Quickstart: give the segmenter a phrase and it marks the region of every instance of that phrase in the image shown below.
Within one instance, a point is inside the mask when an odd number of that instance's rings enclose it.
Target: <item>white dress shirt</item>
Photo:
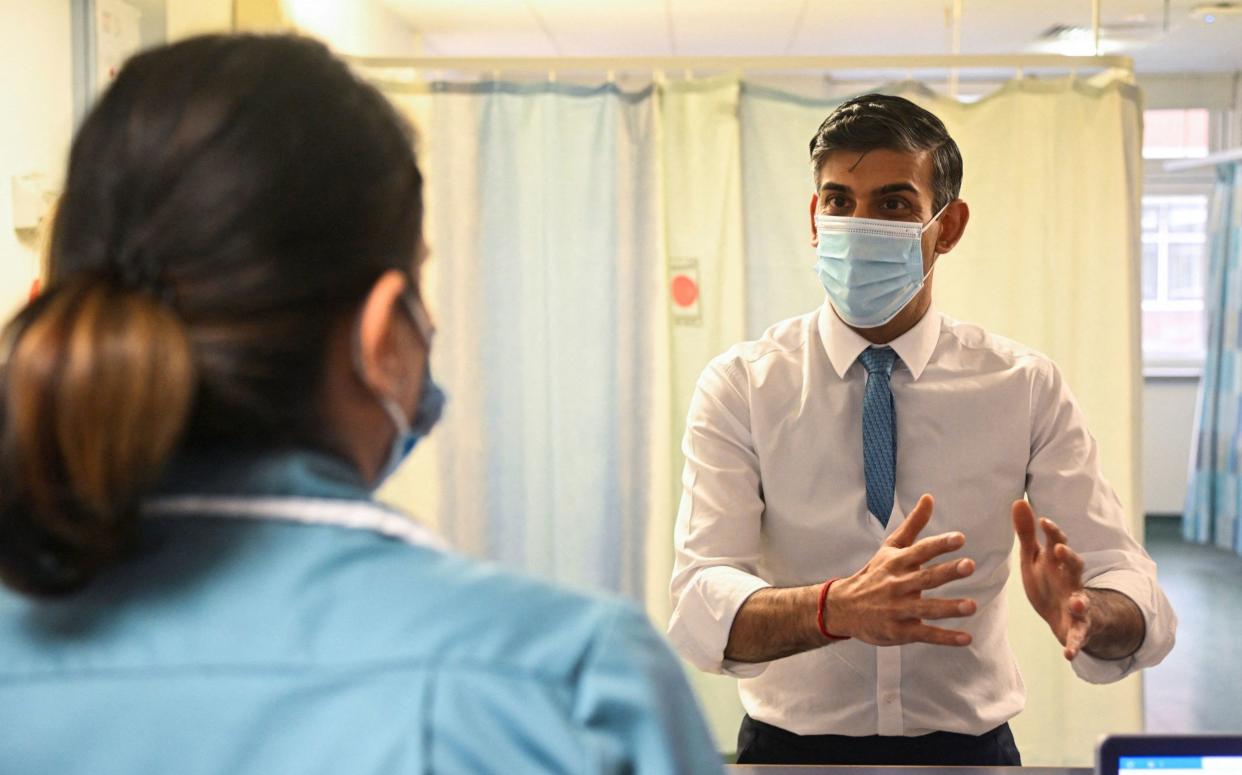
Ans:
[[[1106,662],[1081,652],[1071,665],[1087,682],[1110,682],[1160,661],[1173,645],[1176,617],[1156,581],[1155,564],[1127,531],[1121,503],[1100,472],[1097,445],[1056,366],[1040,353],[933,311],[890,345],[899,357],[891,377],[897,428],[895,503],[886,529],[867,510],[862,455],[861,407],[867,375],[857,357],[870,343],[846,326],[826,304],[814,312],[773,325],[760,340],[736,345],[706,366],[690,406],[684,443],[683,493],[675,531],[676,560],[671,587],[674,609],[667,634],[679,652],[700,669],[738,676],[742,704],[750,717],[798,734],[919,735],[938,730],[979,735],[1015,716],[1024,706],[1025,690],[1006,636],[1005,587],[1014,540],[1010,504],[1026,494],[1037,514],[1055,519],[1085,562],[1087,586],[1120,591],[1136,602],[1146,621],[1146,638],[1136,655]],[[931,623],[973,634],[967,648],[916,644],[880,648],[852,639],[772,662],[748,665],[723,659],[734,615],[749,596],[763,587],[798,587],[853,574],[866,563],[925,491],[935,496],[935,512],[922,537],[958,529],[967,537],[965,548],[934,560],[972,557],[975,574],[927,593],[931,596],[974,598],[979,608],[974,616]]]

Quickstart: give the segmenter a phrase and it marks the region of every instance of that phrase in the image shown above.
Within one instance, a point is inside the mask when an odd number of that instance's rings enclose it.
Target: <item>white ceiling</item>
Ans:
[[[951,52],[950,0],[885,0],[881,2],[830,0],[406,0],[378,0],[419,37],[423,56],[711,56],[754,55],[941,54]],[[1242,15],[1218,15],[1212,24],[1191,16],[1191,9],[1207,0],[1169,0],[1169,31],[1163,31],[1165,0],[1102,0],[1103,25],[1139,26],[1142,42],[1116,51],[1134,57],[1139,72],[1242,71]],[[961,51],[968,54],[1009,54],[1039,51],[1038,36],[1054,24],[1091,26],[1091,0],[963,0]]]

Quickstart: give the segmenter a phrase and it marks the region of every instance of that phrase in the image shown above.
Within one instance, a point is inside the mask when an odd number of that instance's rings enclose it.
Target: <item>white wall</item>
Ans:
[[[0,39],[0,66],[6,74],[0,84],[0,110],[4,117],[0,124],[0,315],[5,321],[25,299],[36,273],[37,246],[32,238],[18,236],[13,229],[11,202],[11,181],[14,176],[36,172],[45,174],[59,187],[72,131],[72,62],[70,8],[68,0],[0,0]]]
[[[1190,450],[1198,388],[1198,379],[1163,379],[1146,381],[1143,393],[1143,483],[1145,511],[1150,514],[1180,514],[1183,508],[1187,482]]]
[[[41,172],[59,189],[73,132],[72,32],[69,0],[0,0],[0,18],[10,22],[0,26],[0,62],[6,75],[0,83],[0,109],[4,118],[0,123],[0,318],[6,321],[26,298],[37,271],[38,242],[33,235],[15,233],[12,222],[11,181],[14,176]],[[167,24],[171,39],[199,32],[227,30],[231,24],[232,0],[167,0]]]

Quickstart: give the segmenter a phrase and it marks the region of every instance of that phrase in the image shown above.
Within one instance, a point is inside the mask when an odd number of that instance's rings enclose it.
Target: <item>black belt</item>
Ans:
[[[948,732],[935,732],[915,737],[893,736],[798,735],[775,726],[754,720],[747,715],[743,718],[738,737],[738,763],[919,766],[1021,766],[1021,759],[1008,724],[1003,724],[979,736]]]

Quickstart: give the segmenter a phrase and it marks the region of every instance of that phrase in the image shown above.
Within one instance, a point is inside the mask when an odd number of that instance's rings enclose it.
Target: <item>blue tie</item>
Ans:
[[[863,401],[862,425],[864,469],[868,510],[886,527],[893,507],[895,483],[896,426],[895,413],[890,384],[890,376],[897,356],[890,347],[877,348],[869,347],[858,356],[868,374]]]

